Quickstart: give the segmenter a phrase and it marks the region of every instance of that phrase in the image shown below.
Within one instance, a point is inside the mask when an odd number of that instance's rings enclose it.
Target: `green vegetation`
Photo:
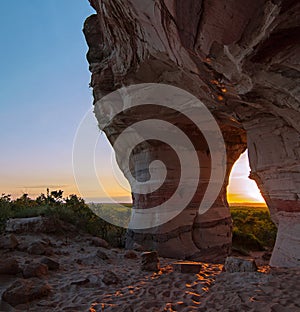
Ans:
[[[233,248],[242,252],[246,254],[250,251],[254,251],[265,250],[265,248],[269,249],[273,248],[275,241],[276,237],[277,229],[272,221],[267,207],[235,206],[230,207],[233,223]]]
[[[52,217],[72,224],[82,230],[105,239],[114,247],[124,247],[126,229],[113,225],[107,221],[122,225],[126,227],[130,219],[131,208],[131,204],[123,204],[119,206],[112,204],[86,204],[82,198],[73,195],[63,198],[63,191],[59,190],[50,192],[47,189],[47,195],[42,194],[34,200],[30,198],[25,194],[18,199],[12,200],[10,195],[3,194],[0,198],[0,232],[4,230],[5,223],[8,218],[18,218],[38,216],[39,215]],[[250,251],[270,249],[274,246],[277,229],[271,220],[269,212],[267,207],[235,206],[230,207],[233,223],[233,247],[241,252],[246,254]],[[98,217],[100,214],[102,218]]]
[[[106,240],[114,247],[123,247],[125,242],[125,237],[126,229],[115,226],[105,221],[96,215],[83,200],[83,199],[75,195],[71,195],[63,199],[63,191],[52,191],[50,194],[48,189],[47,191],[47,195],[42,194],[34,200],[29,198],[27,194],[22,195],[19,199],[12,200],[10,195],[3,194],[0,198],[0,233],[4,230],[6,220],[10,218],[21,218],[39,216],[47,216],[73,224],[81,230],[102,238]]]
[[[131,211],[132,204],[124,203],[120,204],[108,203],[90,203],[92,204],[88,204],[89,208],[97,215],[102,217],[105,220],[111,223],[120,225],[123,227],[127,227],[129,223],[130,219]]]

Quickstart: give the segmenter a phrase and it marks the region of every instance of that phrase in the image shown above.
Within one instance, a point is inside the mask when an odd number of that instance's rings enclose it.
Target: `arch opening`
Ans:
[[[250,168],[248,154],[248,150],[245,150],[240,156],[233,166],[229,178],[229,183],[227,187],[227,200],[230,205],[239,205],[244,204],[251,205],[266,206],[266,203],[255,181],[251,180],[249,177],[251,169]]]
[[[248,150],[245,150],[240,156],[233,166],[229,178],[229,183],[227,187],[227,199],[230,209],[232,220],[232,254],[239,256],[250,256],[256,260],[257,264],[262,265],[268,264],[275,244],[277,232],[277,227],[273,222],[270,215],[269,209],[262,195],[260,190],[255,181],[250,179],[250,174],[251,170],[249,165]]]

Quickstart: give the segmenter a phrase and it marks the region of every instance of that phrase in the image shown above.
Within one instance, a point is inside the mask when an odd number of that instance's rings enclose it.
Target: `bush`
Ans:
[[[233,246],[237,249],[241,249],[247,251],[261,251],[265,250],[265,249],[261,241],[260,241],[251,233],[246,233],[239,230],[238,228],[234,227],[233,230],[233,238],[232,236]]]
[[[0,200],[0,232],[4,231],[6,220],[9,218],[21,218],[39,216],[46,216],[61,220],[72,224],[79,229],[89,233],[92,235],[100,237],[108,241],[109,244],[114,247],[124,247],[126,229],[115,226],[103,220],[94,213],[84,201],[84,200],[76,195],[71,195],[66,198],[62,198],[63,191],[54,191],[50,193],[47,189],[47,195],[42,194],[34,200],[30,199],[27,194],[22,195],[21,197],[15,200],[11,200],[11,196],[3,194]]]
[[[11,208],[11,196],[9,195],[2,194],[2,195],[0,198],[0,231],[1,233],[4,229],[6,220],[11,217],[12,213]]]
[[[275,225],[272,221],[267,207],[232,207],[230,208],[233,221],[233,247],[238,248],[242,248],[247,251],[252,250],[264,250],[264,247],[273,248],[276,239],[277,229]]]

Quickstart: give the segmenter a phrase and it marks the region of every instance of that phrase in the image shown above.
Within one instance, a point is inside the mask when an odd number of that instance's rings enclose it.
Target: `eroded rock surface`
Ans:
[[[257,270],[257,266],[254,260],[252,259],[249,260],[240,258],[232,257],[227,257],[224,266],[224,271],[231,273],[238,272],[256,272]]]
[[[89,0],[97,12],[85,21],[84,31],[89,48],[87,56],[92,74],[91,85],[93,89],[95,104],[105,95],[123,86],[139,83],[164,83],[179,87],[192,93],[208,107],[220,125],[227,148],[227,175],[221,192],[211,209],[203,215],[195,214],[196,208],[203,197],[205,176],[199,185],[199,190],[186,209],[177,217],[165,224],[150,230],[130,231],[128,237],[128,247],[132,247],[135,242],[147,248],[155,248],[163,256],[219,261],[229,253],[231,244],[231,220],[226,198],[226,188],[231,167],[246,147],[246,135],[252,176],[258,185],[269,207],[272,217],[279,229],[276,244],[270,263],[274,266],[300,266],[300,234],[299,225],[300,203],[300,110],[299,92],[300,24],[300,1],[286,0],[269,1],[255,0],[238,1],[196,0],[185,1]],[[146,143],[134,151],[132,168],[138,179],[146,176],[150,161],[157,159],[172,159],[172,153],[163,145]],[[149,208],[163,200],[176,185],[176,172],[173,161],[166,165],[173,173],[166,188],[152,196],[132,194],[135,208]],[[127,126],[145,117],[145,111],[135,111],[121,116],[102,128],[112,143]],[[202,160],[201,166],[209,168],[210,164],[206,152],[206,147],[199,137],[197,152]],[[193,137],[193,128],[181,118],[178,122]],[[161,118],[168,118],[168,114],[162,110],[156,114]],[[96,116],[100,122],[104,116],[96,109]]]
[[[39,216],[38,217],[24,218],[19,218],[9,219],[7,222],[5,231],[9,232],[20,233],[25,232],[38,233],[45,232],[49,232],[49,233],[57,231],[59,225],[55,223],[56,222],[52,219]]]

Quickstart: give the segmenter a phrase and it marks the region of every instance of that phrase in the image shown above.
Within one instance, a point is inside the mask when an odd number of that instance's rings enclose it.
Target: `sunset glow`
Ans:
[[[227,188],[227,199],[229,203],[259,203],[261,204],[265,202],[255,182],[248,178],[250,173],[250,169],[248,155],[246,150],[240,157],[234,165],[230,175],[229,184]]]
[[[86,3],[79,1],[70,7],[67,3],[62,3],[57,0],[42,2],[38,5],[29,1],[26,5],[20,5],[14,10],[7,10],[1,21],[3,30],[10,24],[9,32],[2,33],[2,44],[11,48],[1,50],[1,59],[5,60],[1,69],[2,81],[0,127],[0,138],[2,146],[0,158],[0,193],[11,194],[14,199],[25,193],[34,198],[45,192],[48,187],[50,191],[62,189],[65,195],[74,194],[84,197],[86,201],[105,202],[111,198],[119,202],[131,202],[130,188],[127,181],[116,165],[112,148],[104,135],[100,135],[95,154],[95,175],[99,183],[91,183],[90,177],[84,177],[84,192],[79,192],[73,175],[72,160],[73,140],[81,120],[92,104],[92,92],[88,87],[90,80],[90,74],[85,56],[88,48],[82,33],[82,23],[86,17],[93,13],[93,9]],[[228,189],[228,199],[229,203],[242,202],[264,202],[255,183],[248,178],[250,171],[246,152],[240,158],[233,168]],[[22,47],[22,59],[19,53],[20,42],[27,42]],[[27,27],[21,27],[16,23],[10,22],[16,19]],[[96,119],[94,117],[94,128],[98,131]],[[212,84],[219,85],[218,80],[211,80]],[[228,90],[222,86],[221,91],[225,94]],[[220,94],[219,101],[224,98]],[[41,77],[46,80],[41,83]]]
[[[0,181],[1,193],[12,194],[14,198],[20,196],[25,193],[34,198],[41,194],[46,192],[46,189],[55,190],[60,189],[64,190],[64,195],[75,194],[83,197],[90,202],[110,202],[112,198],[115,202],[131,202],[130,186],[117,165],[115,159],[113,150],[105,136],[100,134],[95,153],[95,174],[98,180],[98,185],[93,185],[87,176],[87,178],[83,192],[78,191],[72,172],[71,164],[69,167],[61,168],[55,172],[45,171],[41,163],[40,167],[36,162],[36,171],[33,173],[19,170],[18,173],[6,172],[7,178]],[[230,177],[227,189],[228,193],[227,197],[229,204],[240,203],[264,204],[265,202],[255,182],[248,178],[250,170],[247,151],[240,156],[240,157],[233,167]]]

